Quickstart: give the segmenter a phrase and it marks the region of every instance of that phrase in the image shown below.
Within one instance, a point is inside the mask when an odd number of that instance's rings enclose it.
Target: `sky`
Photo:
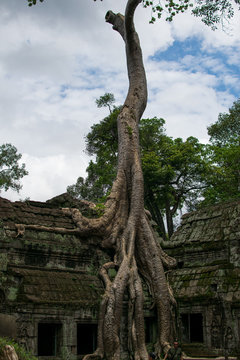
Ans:
[[[124,13],[125,0],[105,0],[95,2],[91,0],[46,0],[37,6],[27,7],[27,0],[0,0],[0,144],[10,143],[15,146],[22,155],[21,162],[25,162],[29,175],[21,179],[22,189],[19,193],[10,190],[6,192],[2,191],[0,195],[13,201],[27,199],[45,201],[66,191],[66,187],[75,183],[79,176],[87,176],[85,171],[90,159],[85,150],[85,137],[93,124],[100,122],[109,113],[107,108],[97,108],[95,100],[107,92],[114,93],[117,106],[124,102],[128,87],[128,82],[123,40],[104,19],[107,10]],[[139,5],[135,17],[136,28],[140,37],[148,83],[148,103],[143,118],[157,116],[165,119],[167,136],[186,138],[190,136],[196,137],[205,144],[208,140],[207,126],[217,121],[219,113],[226,112],[240,96],[240,11],[236,12],[234,19],[222,30],[221,26],[217,31],[213,31],[188,13],[179,15],[171,24],[161,19],[153,25],[149,23],[151,11]]]

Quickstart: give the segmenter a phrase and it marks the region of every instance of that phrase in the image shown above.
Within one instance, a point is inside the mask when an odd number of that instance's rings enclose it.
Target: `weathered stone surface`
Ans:
[[[190,320],[198,313],[202,314],[203,336],[203,346],[194,346],[190,338],[183,346],[188,353],[194,355],[218,354],[223,355],[231,353],[237,355],[240,343],[240,236],[240,200],[214,206],[184,215],[181,225],[173,235],[170,242],[162,242],[162,246],[168,254],[175,257],[178,262],[178,269],[173,270],[169,275],[169,280],[173,289],[174,295],[178,303],[180,330],[179,337],[183,338],[183,317],[188,315]]]
[[[17,330],[16,317],[11,315],[4,314],[0,314],[0,335],[1,337],[5,336],[9,338],[14,337],[16,337],[17,333]]]
[[[63,359],[77,358],[77,328],[79,323],[96,324],[99,305],[103,291],[103,286],[98,275],[98,270],[103,263],[110,260],[108,253],[100,248],[100,239],[93,237],[83,237],[71,234],[30,229],[26,228],[24,232],[18,236],[16,224],[35,225],[58,228],[74,229],[75,225],[71,217],[66,215],[60,208],[67,206],[79,207],[86,215],[97,216],[93,206],[86,202],[75,202],[71,204],[68,196],[63,195],[45,203],[29,201],[25,202],[11,202],[0,197],[0,321],[4,319],[4,325],[9,315],[14,320],[15,327],[8,326],[1,326],[1,335],[10,336],[34,354],[38,356],[38,324],[49,324],[49,331],[55,331],[56,340],[59,345],[55,355]]]
[[[44,230],[26,228],[21,234],[15,224],[36,225],[72,230],[75,226],[72,218],[62,211],[61,207],[78,207],[87,216],[98,216],[92,203],[73,201],[68,195],[64,194],[44,203],[31,201],[13,203],[0,197],[0,320],[9,315],[14,323],[11,333],[13,337],[29,351],[38,356],[38,326],[49,326],[49,331],[54,331],[55,340],[59,345],[54,356],[48,358],[77,359],[79,354],[78,325],[96,326],[97,322],[98,308],[104,288],[98,276],[98,270],[101,265],[111,259],[111,254],[100,247],[101,239],[96,237],[87,237],[57,231],[51,232]],[[169,242],[162,242],[162,246],[167,253],[177,259],[178,268],[168,273],[168,278],[178,303],[177,320],[179,327],[178,337],[182,340],[185,351],[190,355],[215,355],[236,354],[240,342],[240,201],[217,206],[184,215],[182,223]],[[146,319],[147,337],[155,332],[154,305],[147,288],[144,284],[145,301],[144,308]],[[191,321],[201,321],[196,326],[202,326],[202,337],[198,334],[198,341],[193,341],[196,334],[191,334],[191,329],[186,329],[186,324],[191,325]]]

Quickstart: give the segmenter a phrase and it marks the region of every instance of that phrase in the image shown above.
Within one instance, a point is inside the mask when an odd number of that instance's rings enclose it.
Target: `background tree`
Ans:
[[[214,145],[221,147],[224,147],[225,145],[229,145],[233,143],[240,144],[240,99],[238,99],[229,110],[229,113],[220,113],[216,122],[208,127],[208,134],[210,137],[210,142]]]
[[[167,21],[172,21],[175,16],[186,11],[190,8],[193,15],[197,17],[200,17],[203,22],[214,30],[216,29],[218,24],[220,23],[223,25],[224,22],[229,21],[233,17],[234,13],[234,4],[240,4],[240,0],[174,0],[143,0],[144,7],[151,6],[152,10],[152,17],[150,22],[152,23],[156,21],[156,17],[161,18],[164,14]]]
[[[164,239],[171,237],[174,231],[174,218],[183,207],[189,210],[193,209],[202,191],[205,187],[205,175],[208,170],[209,165],[207,161],[205,146],[199,143],[198,138],[190,137],[184,141],[180,138],[173,139],[165,135],[160,136],[157,141],[154,136],[151,137],[151,131],[147,147],[142,147],[142,157],[145,191],[145,202],[146,206],[150,211],[158,227],[159,232]],[[148,132],[144,130],[150,125],[144,121],[144,125],[140,124],[140,134],[144,137]],[[167,232],[165,229],[165,221],[167,225]]]
[[[204,176],[207,170],[207,166],[205,146],[199,143],[196,138],[189,138],[185,141],[179,138],[174,140],[166,135],[166,132],[164,127],[165,121],[156,117],[151,119],[141,119],[139,125],[140,144],[142,164],[144,177],[144,192],[145,206],[150,211],[154,221],[157,223],[157,229],[160,234],[165,240],[172,235],[174,228],[173,222],[178,210],[184,206],[190,209],[194,207],[196,201],[205,185]],[[68,191],[75,197],[96,202],[102,202],[110,190],[117,171],[117,143],[118,139],[117,130],[117,117],[121,108],[119,107],[114,110],[111,114],[99,123],[92,126],[90,131],[86,138],[86,148],[89,155],[96,156],[95,162],[91,160],[87,169],[87,176],[85,180],[81,177],[78,179],[76,184],[68,187]]]
[[[229,200],[240,199],[240,99],[239,101],[234,102],[232,107],[229,109],[229,113],[220,113],[218,119],[215,123],[208,127],[208,134],[210,135],[209,158],[212,164],[209,170],[206,180],[208,185],[203,193],[204,200],[201,202],[201,206],[204,206]]]
[[[8,143],[0,146],[0,191],[3,190],[7,191],[8,189],[12,189],[18,191],[23,187],[20,185],[19,180],[23,177],[28,174],[25,168],[25,164],[19,164],[19,160],[21,159],[22,155],[18,153],[16,147]]]
[[[92,126],[90,131],[86,137],[86,150],[89,156],[96,156],[95,161],[91,160],[86,170],[87,174],[86,180],[80,176],[77,180],[76,184],[69,186],[66,190],[74,197],[95,202],[101,202],[105,201],[107,195],[111,189],[112,185],[117,173],[118,136],[117,129],[117,118],[120,112],[121,108],[115,106],[111,113],[99,123]]]
[[[114,95],[111,93],[106,93],[98,99],[96,99],[96,103],[99,108],[104,107],[108,107],[108,108],[111,114],[112,110],[112,107],[115,101]]]

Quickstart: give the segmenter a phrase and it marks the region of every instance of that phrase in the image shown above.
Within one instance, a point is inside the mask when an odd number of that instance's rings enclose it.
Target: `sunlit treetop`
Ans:
[[[150,7],[152,12],[150,23],[154,23],[158,19],[164,17],[166,21],[170,21],[171,22],[176,15],[185,12],[190,8],[193,15],[197,17],[200,17],[203,22],[214,30],[216,29],[218,24],[222,24],[226,21],[228,21],[233,17],[234,13],[234,4],[240,4],[240,0],[142,0],[142,3],[145,8]],[[45,0],[27,0],[29,6],[36,5],[37,1],[43,2]]]

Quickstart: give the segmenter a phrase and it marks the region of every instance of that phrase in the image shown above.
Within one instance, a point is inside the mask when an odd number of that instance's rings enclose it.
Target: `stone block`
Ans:
[[[7,337],[12,339],[16,339],[17,334],[17,330],[16,319],[14,316],[5,314],[0,314],[0,336],[3,337]]]

